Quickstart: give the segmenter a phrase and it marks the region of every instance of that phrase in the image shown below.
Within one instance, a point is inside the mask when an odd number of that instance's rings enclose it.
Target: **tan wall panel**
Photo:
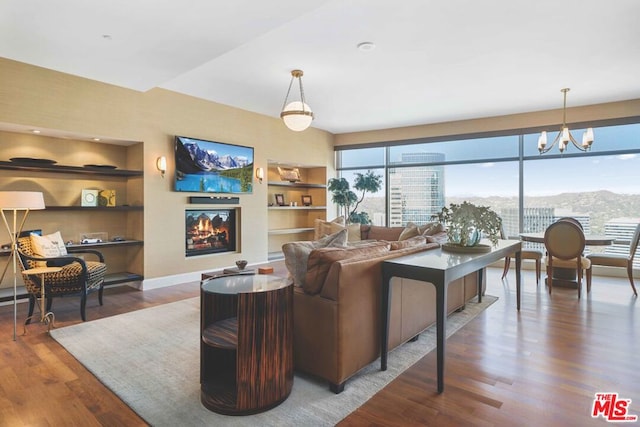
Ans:
[[[549,126],[551,130],[555,125],[559,129],[558,124],[562,117],[562,110],[543,111],[467,120],[455,121],[373,131],[338,134],[335,138],[335,146],[391,141],[396,141],[432,137],[469,134]],[[640,116],[640,99],[572,108],[567,108],[567,117],[575,123]]]
[[[144,180],[130,180],[126,189],[130,196],[138,194],[135,189],[143,186],[142,199],[129,202],[144,205],[144,230],[140,238],[144,237],[144,276],[148,279],[231,266],[241,257],[252,263],[267,261],[267,184],[255,181],[253,194],[239,195],[241,212],[241,253],[186,258],[184,252],[184,211],[188,206],[187,197],[196,194],[173,192],[173,135],[179,135],[255,147],[255,165],[267,169],[267,158],[290,163],[326,165],[328,176],[333,173],[333,134],[311,128],[301,133],[289,131],[280,120],[160,89],[154,89],[143,93],[72,76],[0,58],[0,124],[48,129],[126,141],[142,141],[144,146],[131,148],[127,155],[127,169],[144,169]],[[111,164],[108,158],[76,157],[70,152],[64,161],[70,164],[99,163]],[[169,169],[164,179],[156,169],[156,158],[162,155],[167,157]],[[41,153],[25,148],[19,155],[25,157],[41,157]],[[127,227],[133,229],[138,221],[130,217]],[[11,150],[1,154],[1,160],[7,160]]]

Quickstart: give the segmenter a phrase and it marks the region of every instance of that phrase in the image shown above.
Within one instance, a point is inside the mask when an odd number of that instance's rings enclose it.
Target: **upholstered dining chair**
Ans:
[[[572,222],[577,225],[583,230],[584,228],[582,224],[576,219],[572,217],[562,217],[557,220],[558,221],[567,221]]]
[[[552,291],[553,279],[553,268],[560,268],[575,269],[577,273],[577,279],[578,299],[581,295],[583,271],[586,271],[587,287],[587,292],[590,292],[592,274],[591,261],[582,255],[585,247],[585,237],[581,227],[570,221],[558,221],[553,223],[546,229],[544,237],[544,242],[547,253],[546,259],[547,275],[547,283],[550,295]]]
[[[630,242],[629,255],[615,254],[599,253],[587,255],[587,258],[591,261],[592,265],[608,266],[613,267],[626,267],[628,276],[634,295],[638,295],[634,282],[633,275],[633,262],[640,240],[640,222],[636,227],[635,231]]]
[[[538,286],[541,273],[541,263],[543,255],[541,251],[536,249],[526,248],[521,249],[521,260],[535,260],[536,283]],[[516,257],[514,256],[506,256],[504,262],[504,266],[503,273],[501,279],[504,279],[508,272],[510,267],[511,259]],[[501,228],[501,239],[508,239],[504,230],[504,228]]]
[[[82,320],[86,322],[86,304],[87,296],[94,291],[98,291],[99,304],[103,306],[103,285],[107,267],[104,262],[104,256],[98,251],[84,248],[80,253],[89,253],[98,258],[98,261],[86,261],[82,258],[70,254],[62,257],[46,258],[35,255],[32,246],[30,237],[22,237],[17,240],[20,263],[22,271],[38,267],[40,263],[46,262],[48,264],[62,267],[61,271],[47,274],[44,279],[45,285],[46,311],[51,311],[52,297],[60,297],[74,295],[79,295],[81,299],[80,311]],[[41,294],[41,276],[28,274],[23,276],[25,287],[29,295],[29,306],[28,317],[32,316],[37,299]]]

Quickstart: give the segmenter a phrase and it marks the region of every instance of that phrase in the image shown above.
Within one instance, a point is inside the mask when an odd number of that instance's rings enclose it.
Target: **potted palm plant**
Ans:
[[[442,247],[455,249],[474,248],[478,248],[481,237],[486,237],[495,245],[499,239],[502,225],[502,221],[499,215],[488,207],[484,206],[478,206],[465,200],[462,204],[450,204],[449,207],[443,207],[440,213],[435,215],[440,222],[447,227],[448,244]],[[491,248],[486,247],[488,251]]]

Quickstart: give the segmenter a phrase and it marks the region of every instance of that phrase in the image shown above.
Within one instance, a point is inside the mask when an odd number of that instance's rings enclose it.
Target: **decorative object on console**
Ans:
[[[547,147],[547,135],[546,131],[541,132],[541,134],[538,140],[538,149],[540,154],[548,153],[557,143],[560,153],[563,153],[567,147],[568,143],[570,142],[578,149],[583,152],[590,151],[594,139],[593,128],[587,128],[582,137],[582,144],[578,144],[578,143],[571,134],[566,124],[566,96],[570,88],[564,88],[560,90],[564,94],[563,113],[563,117],[562,126],[560,131],[552,143],[552,144]]]
[[[13,340],[16,341],[17,311],[17,260],[18,254],[17,239],[21,232],[30,210],[40,210],[45,209],[43,194],[42,192],[19,191],[0,191],[0,212],[7,231],[9,233],[11,241],[11,259],[7,263],[0,279],[0,283],[3,280],[9,265],[11,263],[13,267],[13,291],[14,323]],[[12,212],[12,222],[13,226],[11,228],[7,219],[6,212]],[[18,226],[18,211],[24,212]]]
[[[474,251],[482,250],[483,246],[479,243],[483,232],[493,244],[496,244],[499,238],[502,225],[502,221],[500,217],[488,207],[482,206],[478,206],[465,200],[462,204],[452,204],[448,207],[443,207],[440,213],[434,216],[447,227],[447,234],[449,242],[442,245],[443,249],[449,249],[459,251],[469,247],[480,247],[469,251]],[[490,250],[490,247],[485,245],[484,250]]]
[[[311,206],[312,204],[312,196],[308,195],[302,195],[301,197],[303,206]]]
[[[167,161],[165,156],[161,156],[157,158],[156,162],[156,166],[159,171],[160,171],[162,179],[163,177],[164,179],[167,168]]]
[[[284,195],[282,194],[275,194],[275,200],[277,205],[280,206],[285,206]]]
[[[235,262],[235,263],[239,270],[244,270],[247,265],[248,262],[245,260],[239,260]]]
[[[175,172],[174,191],[210,193],[232,193],[243,194],[252,193],[254,168],[254,151],[253,147],[235,145],[180,136],[175,136]]]
[[[98,206],[105,207],[116,207],[116,190],[100,190],[98,194]]]
[[[303,131],[309,127],[314,117],[313,113],[305,100],[302,81],[303,71],[295,69],[290,72],[292,76],[290,82],[285,98],[280,116],[285,124],[290,130],[297,131]],[[294,79],[298,79],[300,100],[288,103],[289,96]]]
[[[278,167],[278,172],[282,181],[288,181],[292,183],[298,182],[301,181],[299,169],[297,168],[292,168]]]

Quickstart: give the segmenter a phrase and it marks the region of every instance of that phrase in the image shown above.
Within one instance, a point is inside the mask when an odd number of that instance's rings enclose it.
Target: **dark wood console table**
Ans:
[[[381,331],[381,370],[387,370],[389,325],[391,290],[390,282],[392,277],[398,277],[433,283],[436,289],[437,367],[437,389],[440,394],[444,389],[444,364],[446,329],[446,312],[447,290],[449,283],[466,275],[478,271],[478,299],[480,303],[482,295],[483,269],[489,265],[515,253],[516,265],[516,281],[517,309],[520,310],[521,276],[521,242],[513,240],[500,240],[496,246],[491,245],[491,251],[482,253],[462,253],[446,252],[442,248],[382,261],[382,292],[381,315],[382,324]]]
[[[204,406],[212,411],[228,415],[247,415],[265,411],[278,405],[289,396],[293,383],[293,315],[292,311],[293,297],[293,287],[284,278],[268,275],[226,275],[203,280],[201,286],[201,352],[200,365],[201,401]]]

